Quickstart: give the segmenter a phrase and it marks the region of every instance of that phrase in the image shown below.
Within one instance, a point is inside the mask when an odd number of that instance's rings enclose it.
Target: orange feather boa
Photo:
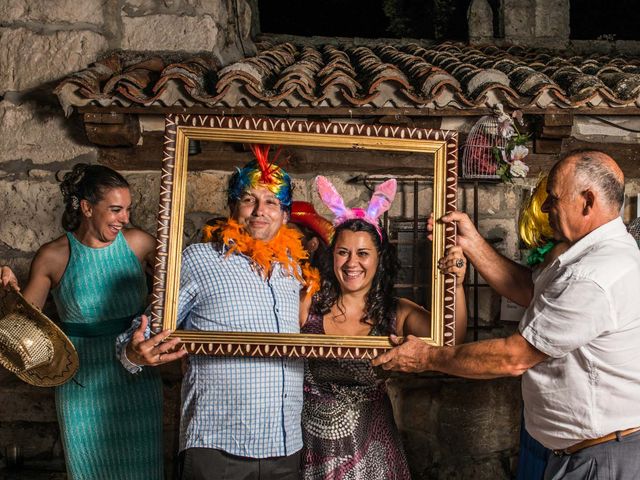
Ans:
[[[311,266],[308,260],[308,254],[301,244],[302,234],[296,229],[283,226],[272,240],[267,242],[256,239],[247,234],[239,223],[232,219],[228,219],[212,226],[206,225],[203,229],[203,242],[222,242],[227,248],[226,256],[236,253],[240,253],[252,259],[254,265],[260,272],[263,278],[269,278],[272,272],[274,262],[281,264],[283,270],[296,277],[306,288],[306,296],[312,295],[318,291],[320,286],[320,275],[317,269]]]

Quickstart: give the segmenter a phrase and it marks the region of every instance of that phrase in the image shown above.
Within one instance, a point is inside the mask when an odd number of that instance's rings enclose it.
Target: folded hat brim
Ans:
[[[290,217],[290,222],[305,226],[313,231],[326,245],[330,244],[334,231],[333,224],[318,214],[316,213],[310,213],[302,212],[300,213],[292,213]]]
[[[52,343],[54,352],[52,360],[45,364],[26,370],[15,372],[15,368],[10,368],[0,359],[0,364],[13,371],[22,380],[32,385],[43,387],[51,387],[61,385],[73,378],[79,367],[79,361],[77,352],[69,339],[59,327],[39,310],[28,302],[19,292],[9,292],[4,300],[6,305],[8,300],[15,305],[11,311],[15,314],[24,315],[37,324]]]

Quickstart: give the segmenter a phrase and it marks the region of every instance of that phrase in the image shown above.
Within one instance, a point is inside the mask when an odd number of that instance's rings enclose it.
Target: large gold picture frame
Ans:
[[[392,152],[414,152],[432,155],[434,161],[433,212],[435,219],[456,209],[457,192],[457,132],[429,129],[391,126],[247,117],[225,117],[210,115],[171,114],[166,116],[165,123],[164,146],[158,219],[156,259],[152,297],[151,330],[157,333],[164,329],[175,330],[172,336],[181,337],[183,347],[191,353],[220,356],[361,358],[372,358],[392,347],[387,337],[314,335],[310,334],[271,334],[244,332],[212,332],[176,330],[176,324],[186,192],[189,140],[221,142],[253,143],[338,149],[362,149]],[[436,266],[446,249],[455,244],[455,228],[436,222],[433,234],[432,263],[431,336],[424,339],[427,343],[438,346],[455,344],[455,276],[441,274]]]

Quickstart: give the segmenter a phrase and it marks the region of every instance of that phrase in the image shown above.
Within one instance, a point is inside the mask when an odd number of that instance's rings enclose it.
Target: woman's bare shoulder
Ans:
[[[156,238],[143,230],[136,227],[123,229],[123,234],[131,249],[137,254],[142,257],[154,251],[156,243]]]
[[[430,314],[426,309],[409,299],[405,298],[398,298],[396,327],[396,331],[402,335],[411,334],[419,336],[429,336],[431,331],[430,322]]]
[[[66,235],[64,235],[42,245],[38,250],[32,262],[32,270],[35,268],[40,269],[45,274],[53,278],[57,277],[66,266],[69,258],[69,241]]]
[[[407,298],[401,297],[398,300],[397,311],[398,315],[403,314],[404,316],[408,315],[412,313],[424,313],[429,314],[428,310]]]
[[[137,227],[130,227],[132,228],[127,228],[123,230],[123,234],[128,241],[131,240],[151,242],[155,242],[155,237],[154,237],[145,231]]]
[[[42,245],[37,251],[36,256],[43,256],[47,258],[58,256],[61,255],[66,258],[69,254],[69,241],[66,235],[63,235],[55,239]]]

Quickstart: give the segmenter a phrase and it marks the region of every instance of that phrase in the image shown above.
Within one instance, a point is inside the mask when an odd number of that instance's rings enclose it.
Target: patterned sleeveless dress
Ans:
[[[132,317],[141,313],[145,308],[147,292],[144,271],[121,231],[111,245],[98,249],[87,247],[77,240],[72,233],[67,233],[70,249],[70,258],[60,283],[52,292],[62,326],[77,350],[80,366],[74,380],[56,388],[56,406],[65,456],[68,478],[74,480],[163,480],[162,427],[162,386],[160,376],[151,368],[137,375],[131,375],[121,365],[115,355],[115,337],[130,325]]]
[[[303,453],[303,479],[332,480],[402,480],[411,478],[401,440],[393,418],[393,412],[384,381],[376,377],[375,373],[368,360],[310,359],[306,362],[302,421],[304,446]],[[300,333],[324,334],[322,315],[310,315]],[[379,335],[375,326],[368,335]]]

